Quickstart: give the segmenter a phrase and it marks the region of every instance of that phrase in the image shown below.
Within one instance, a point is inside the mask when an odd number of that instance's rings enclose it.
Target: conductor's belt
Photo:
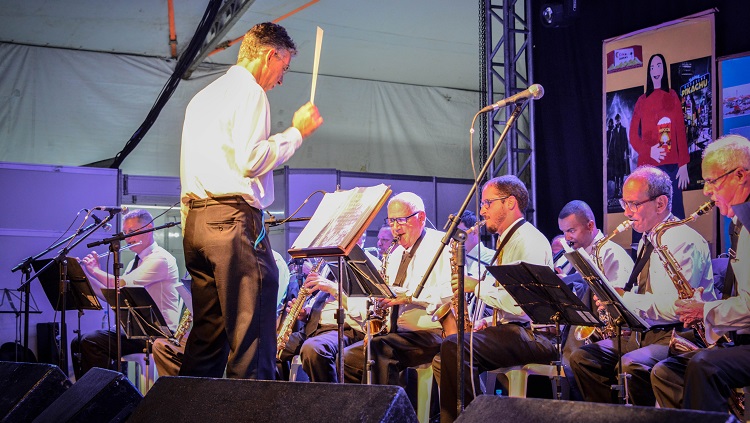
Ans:
[[[192,209],[220,205],[247,204],[242,196],[238,195],[233,195],[231,196],[220,196],[208,198],[200,199],[194,199],[189,201],[188,205],[189,209]]]

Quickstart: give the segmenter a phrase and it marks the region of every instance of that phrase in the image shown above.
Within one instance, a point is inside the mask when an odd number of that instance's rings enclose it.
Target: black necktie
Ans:
[[[330,296],[329,294],[321,291],[319,291],[313,304],[311,307],[311,313],[305,326],[305,333],[309,338],[318,327],[323,309],[326,303]]]
[[[644,244],[638,256],[637,261],[628,281],[624,287],[624,291],[630,292],[638,280],[638,276],[648,262],[651,254],[654,250],[654,246],[649,242],[648,237],[644,234],[643,238]]]
[[[739,235],[742,228],[742,223],[738,221],[736,225],[733,221],[730,225],[730,233],[731,251],[723,287],[722,290],[722,299],[729,298],[735,294],[736,276],[734,272],[732,263],[735,257],[738,246]]]
[[[425,235],[425,231],[423,230],[421,235],[409,251],[404,251],[393,286],[398,287],[402,287],[405,282],[407,270],[410,262]],[[390,328],[390,332],[397,332],[397,322],[399,314],[399,306],[395,305],[391,311],[390,320],[391,325]]]
[[[129,273],[136,269],[139,265],[140,263],[140,259],[139,255],[136,254],[134,259],[133,264],[128,272]]]

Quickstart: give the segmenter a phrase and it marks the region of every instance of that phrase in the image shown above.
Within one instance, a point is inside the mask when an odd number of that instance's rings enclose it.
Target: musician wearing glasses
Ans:
[[[480,283],[477,277],[465,277],[465,291],[472,293],[496,311],[499,324],[474,333],[474,369],[469,368],[468,361],[464,363],[465,369],[464,397],[467,405],[473,398],[472,379],[478,391],[480,386],[478,376],[482,371],[528,363],[548,363],[556,358],[556,353],[552,334],[534,332],[530,326],[531,321],[506,290],[489,275]],[[516,176],[506,175],[488,181],[483,187],[480,214],[485,220],[487,230],[499,235],[497,248],[498,254],[496,264],[507,264],[520,261],[552,267],[552,253],[546,237],[524,218],[529,199],[528,190]],[[453,422],[457,417],[458,358],[457,335],[451,335],[444,340],[441,349],[440,406],[441,422]],[[469,357],[469,336],[465,336],[465,357]],[[454,277],[452,286],[455,290],[457,281]]]
[[[429,363],[439,351],[442,331],[440,323],[432,321],[431,314],[442,304],[449,301],[451,296],[450,282],[450,250],[444,249],[419,295],[414,295],[441,243],[444,233],[425,227],[426,215],[423,200],[412,192],[401,192],[388,201],[386,222],[390,225],[393,235],[399,238],[398,245],[387,258],[385,275],[396,297],[392,299],[378,299],[378,307],[389,308],[388,333],[373,337],[371,342],[372,380],[375,384],[399,385],[399,372],[407,368]],[[345,377],[348,382],[359,382],[365,379],[365,353],[362,341],[345,348]]]
[[[179,273],[175,258],[167,251],[155,242],[153,231],[126,238],[126,242],[133,247],[129,249],[136,254],[134,258],[125,268],[124,274],[119,277],[120,287],[144,287],[155,301],[171,330],[175,332],[180,318],[179,295],[176,288],[180,285]],[[116,344],[117,331],[109,329],[83,334],[80,344],[75,337],[71,343],[71,349],[75,373],[77,380],[90,369],[96,367],[118,370],[118,366],[114,362],[117,357]],[[100,291],[104,288],[114,288],[114,276],[101,268],[98,253],[92,252],[81,260],[82,266],[88,276],[97,295],[106,301]],[[153,219],[149,212],[142,210],[134,210],[124,215],[122,228],[124,235],[153,227]],[[145,341],[138,339],[129,339],[121,332],[121,355],[143,352],[146,346]],[[112,327],[117,324],[114,317],[109,321]]]
[[[630,401],[636,405],[653,406],[655,399],[650,381],[650,371],[655,364],[668,356],[669,345],[673,328],[677,330],[677,334],[693,342],[697,339],[692,330],[683,330],[673,303],[678,299],[678,290],[652,244],[658,237],[651,231],[663,222],[676,220],[671,213],[672,193],[672,181],[664,171],[652,166],[642,166],[633,171],[625,180],[621,202],[627,216],[632,222],[632,229],[643,234],[638,249],[638,259],[625,288],[615,288],[622,297],[625,304],[652,326],[650,330],[627,337],[623,336],[622,353],[623,372],[630,375],[627,383]],[[587,401],[611,403],[616,396],[611,387],[616,384],[618,371],[617,336],[579,348],[571,354],[570,363],[578,386]],[[660,247],[665,247],[682,270],[682,276],[692,288],[705,288],[703,295],[707,299],[714,298],[712,281],[713,277],[708,244],[697,232],[685,225],[675,225],[664,232]]]
[[[730,261],[720,301],[702,301],[698,299],[679,300],[676,304],[678,314],[686,326],[697,321],[703,321],[708,342],[715,343],[723,335],[728,334],[735,345],[729,348],[715,348],[696,350],[661,362],[653,369],[652,380],[657,400],[664,407],[726,412],[729,408],[728,399],[734,389],[750,385],[750,234],[747,227],[739,219],[735,211],[750,206],[750,141],[742,136],[730,135],[717,140],[705,149],[702,165],[702,174],[704,181],[704,194],[715,202],[721,214],[732,219],[730,227]]]

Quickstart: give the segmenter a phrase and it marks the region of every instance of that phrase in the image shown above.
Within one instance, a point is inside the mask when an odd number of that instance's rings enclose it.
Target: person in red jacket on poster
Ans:
[[[673,201],[672,214],[684,219],[684,209],[681,191],[688,186],[689,180],[687,165],[690,159],[687,143],[686,130],[681,102],[676,92],[669,88],[667,65],[663,55],[654,53],[649,60],[646,92],[638,98],[633,111],[629,134],[630,143],[638,155],[637,166],[653,165],[665,171],[673,181]]]

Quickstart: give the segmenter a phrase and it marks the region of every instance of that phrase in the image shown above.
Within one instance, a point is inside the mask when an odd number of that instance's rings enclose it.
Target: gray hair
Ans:
[[[750,170],[750,141],[745,137],[738,135],[730,135],[721,137],[706,147],[703,153],[703,159],[708,160],[725,165],[727,169],[742,168]]]
[[[272,48],[279,50],[287,50],[293,57],[297,52],[296,45],[287,33],[284,27],[274,23],[269,22],[265,22],[254,25],[245,35],[242,42],[238,56],[238,63],[244,59],[252,60],[262,55],[267,49]]]
[[[412,212],[419,212],[417,211],[425,212],[425,208],[423,200],[416,194],[412,192],[402,192],[392,197],[388,202],[388,206],[394,202],[398,202],[403,204],[409,207]]]
[[[642,165],[637,168],[625,179],[625,183],[632,178],[645,180],[648,186],[648,193],[649,198],[655,198],[661,195],[666,195],[668,199],[667,209],[671,211],[672,207],[672,195],[673,197],[672,181],[668,174],[659,168],[649,165]]]
[[[152,215],[147,211],[143,209],[136,209],[126,213],[123,217],[123,221],[134,219],[137,219],[141,225],[145,226],[153,221]]]

